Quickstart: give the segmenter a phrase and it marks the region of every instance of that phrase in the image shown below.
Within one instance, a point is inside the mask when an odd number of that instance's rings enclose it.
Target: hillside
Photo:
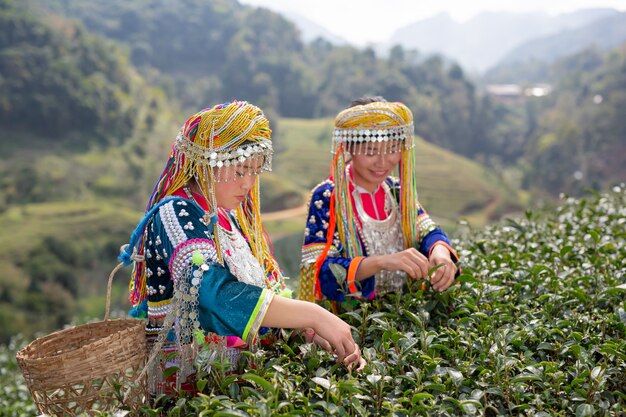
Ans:
[[[513,49],[481,77],[483,83],[557,83],[563,75],[556,72],[564,69],[560,62],[565,60],[569,57],[580,55],[581,51],[592,49],[600,54],[609,52],[626,42],[626,12],[616,13],[580,27],[562,31],[556,34],[535,39],[526,42]],[[593,67],[587,66],[579,68],[589,71]]]
[[[13,207],[0,215],[0,227],[3,231],[0,238],[0,341],[6,342],[10,336],[19,332],[31,337],[34,332],[48,331],[59,328],[75,320],[98,317],[104,314],[103,296],[109,271],[113,268],[120,244],[127,242],[131,225],[138,220],[140,213],[126,209],[119,203],[101,201],[95,202],[68,202],[32,204]],[[127,284],[128,271],[119,275],[117,282],[119,290]],[[124,306],[122,291],[118,290],[114,308]]]
[[[29,0],[26,4],[47,18],[73,21],[94,35],[104,38],[128,51],[130,61],[140,74],[153,85],[160,86],[172,102],[191,112],[210,104],[238,99],[252,102],[283,117],[313,118],[334,116],[354,99],[366,95],[382,95],[389,100],[406,102],[415,114],[419,133],[427,140],[450,149],[452,143],[462,144],[465,138],[474,134],[479,121],[475,117],[479,104],[472,84],[459,67],[437,57],[415,57],[413,53],[397,47],[389,57],[378,56],[372,48],[359,49],[349,46],[335,46],[324,40],[305,43],[295,25],[284,17],[267,9],[243,6],[235,0],[206,1],[202,0],[187,0],[178,2],[151,0],[148,8],[143,1],[114,0],[85,2],[78,0]]]

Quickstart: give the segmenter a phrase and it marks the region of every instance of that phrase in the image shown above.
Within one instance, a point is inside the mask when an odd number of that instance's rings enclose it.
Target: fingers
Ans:
[[[409,250],[414,257],[413,258],[419,269],[420,275],[415,278],[420,278],[427,279],[428,275],[429,263],[427,258],[422,254],[414,248],[410,248]]]
[[[446,268],[446,272],[444,276],[443,282],[441,287],[441,291],[445,290],[451,286],[454,281],[454,280],[456,273],[456,268],[453,266],[447,266]]]
[[[345,346],[344,347],[344,343],[339,343],[335,346],[334,351],[335,355],[337,356],[337,360],[338,362],[342,362],[346,357],[348,353]]]
[[[446,279],[445,278],[447,266],[445,264],[435,271],[434,271],[430,279],[430,283],[433,289],[438,290],[436,291],[441,291],[446,288],[442,288],[445,283]]]
[[[315,335],[312,340],[313,343],[328,352],[332,353],[333,349],[330,343],[325,339],[318,335]]]
[[[438,289],[440,285],[440,282],[444,276],[446,269],[446,265],[444,264],[434,271],[430,278],[430,282],[432,287],[436,289]]]
[[[326,346],[328,351],[336,355],[338,361],[343,361],[345,357],[353,352],[355,344],[352,338],[350,327],[338,318],[334,317],[338,322],[336,325],[331,328],[325,329],[325,331],[317,331],[318,335],[328,343],[323,345]]]
[[[304,330],[304,337],[306,342],[309,343],[313,342],[314,338],[315,338],[316,334],[314,330],[310,328],[308,328]]]
[[[358,358],[361,356],[360,351],[353,339],[351,329],[349,325],[339,318],[326,310],[321,310],[323,312],[319,318],[320,320],[314,329],[315,335],[311,338],[318,345],[326,350],[335,354],[338,362],[344,362],[348,357],[348,363],[356,363]]]
[[[445,264],[435,271],[430,279],[431,285],[435,290],[440,291],[444,291],[453,283],[457,268],[451,261],[448,260],[441,263]],[[435,260],[430,260],[434,263],[438,261]]]
[[[429,263],[426,257],[414,248],[410,248],[403,251],[391,255],[390,264],[387,270],[400,270],[406,272],[411,278],[416,279],[422,278],[424,279],[428,278],[428,273]]]
[[[344,359],[344,363],[350,370],[354,364],[358,362],[361,356],[361,354],[360,350],[357,345],[355,349],[355,350]]]
[[[357,372],[359,372],[363,370],[367,364],[367,362],[364,358],[360,357],[358,364],[358,366],[356,369]]]
[[[358,372],[364,369],[367,363],[363,358],[359,347],[355,344],[355,351],[344,360],[344,362],[350,371],[354,369]]]

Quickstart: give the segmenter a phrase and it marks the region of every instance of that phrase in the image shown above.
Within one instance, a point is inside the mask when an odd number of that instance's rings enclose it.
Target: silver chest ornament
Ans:
[[[230,271],[239,281],[259,287],[265,288],[266,286],[264,277],[265,273],[256,257],[253,254],[248,244],[243,236],[231,222],[231,231],[226,230],[222,225],[217,227],[219,240],[222,250],[223,258]]]
[[[385,192],[385,213],[389,213],[384,220],[379,220],[372,218],[365,212],[359,191],[355,189],[353,195],[356,207],[357,213],[361,222],[360,234],[365,246],[367,256],[384,255],[400,252],[404,249],[404,243],[401,228],[399,212],[398,206],[386,183],[383,181],[382,186]],[[381,294],[392,292],[400,293],[406,278],[406,274],[401,271],[389,271],[383,270],[375,275],[376,285],[376,293]]]

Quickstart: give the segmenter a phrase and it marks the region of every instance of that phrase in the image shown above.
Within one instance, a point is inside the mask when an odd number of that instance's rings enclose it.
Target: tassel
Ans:
[[[146,299],[144,299],[141,303],[134,306],[129,312],[130,316],[134,317],[135,318],[147,318],[148,308],[148,303]]]

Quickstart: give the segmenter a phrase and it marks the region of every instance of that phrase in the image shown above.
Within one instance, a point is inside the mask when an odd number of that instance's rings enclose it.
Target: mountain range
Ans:
[[[611,48],[626,40],[626,13],[608,8],[580,9],[579,11],[552,16],[542,13],[484,12],[465,22],[457,22],[446,12],[413,23],[395,31],[388,41],[372,45],[379,53],[384,54],[395,45],[400,45],[407,49],[414,49],[423,54],[441,54],[459,63],[465,70],[475,73],[482,73],[500,64],[508,64],[529,59],[552,60],[588,47],[595,45],[603,49]],[[291,12],[281,12],[298,27],[305,42],[321,37],[336,45],[348,43],[330,30],[304,17]]]
[[[530,40],[509,51],[499,64],[503,65],[532,60],[550,61],[573,54],[586,47],[594,46],[602,50],[614,48],[626,40],[626,12],[611,15],[594,21],[581,27],[563,30],[558,33],[537,39]]]

